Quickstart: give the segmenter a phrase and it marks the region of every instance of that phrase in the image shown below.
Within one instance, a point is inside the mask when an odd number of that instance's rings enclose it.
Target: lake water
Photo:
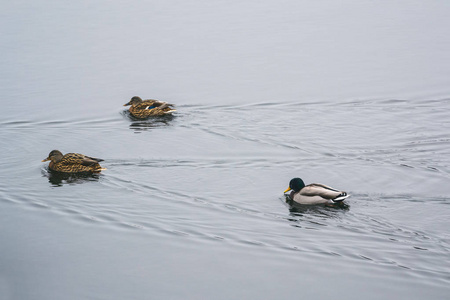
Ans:
[[[370,1],[286,1],[103,1],[49,2],[13,1],[2,4],[0,23],[1,32],[0,83],[2,110],[0,118],[0,299],[365,299],[448,299],[450,292],[450,70],[449,3],[445,1],[374,2]],[[350,192],[346,209],[322,207],[289,207],[282,195],[292,177],[302,177],[306,183],[319,182]],[[47,164],[40,162],[54,149],[102,158],[106,172],[86,177],[55,177],[48,173]],[[176,103],[177,112],[173,117],[131,121],[123,106],[133,95]]]

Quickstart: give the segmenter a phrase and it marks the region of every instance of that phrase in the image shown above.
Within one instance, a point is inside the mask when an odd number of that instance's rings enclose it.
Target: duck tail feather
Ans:
[[[341,194],[336,197],[337,198],[332,199],[333,202],[338,203],[336,202],[341,202],[350,196],[350,195],[345,192],[342,192]]]
[[[159,106],[159,110],[160,109],[168,108],[171,104],[167,103],[163,103],[163,104]]]

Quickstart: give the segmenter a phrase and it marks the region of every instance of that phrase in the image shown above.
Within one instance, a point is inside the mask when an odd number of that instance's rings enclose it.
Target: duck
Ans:
[[[68,153],[64,155],[58,150],[52,150],[46,159],[42,160],[42,162],[50,161],[49,166],[48,166],[50,170],[65,173],[97,173],[107,169],[100,166],[99,162],[103,161],[103,159],[95,158],[87,156],[82,154],[76,153]]]
[[[131,115],[137,118],[142,119],[152,116],[160,116],[169,115],[176,111],[173,107],[173,104],[153,99],[143,100],[139,96],[135,96],[127,103],[123,106],[130,106],[129,111]]]
[[[309,205],[320,204],[330,205],[341,202],[350,196],[346,192],[337,190],[337,189],[321,184],[315,183],[305,185],[301,178],[293,178],[289,184],[289,188],[284,191],[284,193],[291,191],[289,195],[290,199],[297,203]]]

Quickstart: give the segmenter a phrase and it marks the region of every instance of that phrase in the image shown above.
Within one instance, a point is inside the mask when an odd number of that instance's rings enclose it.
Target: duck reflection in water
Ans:
[[[123,111],[122,114],[133,122],[130,125],[130,129],[137,131],[135,132],[145,131],[153,129],[160,127],[171,126],[171,122],[175,117],[172,115],[156,116],[150,117],[146,119],[142,119],[136,118],[132,115],[131,115],[129,111]]]
[[[59,187],[65,184],[81,184],[86,182],[99,181],[101,174],[99,173],[89,173],[85,172],[83,173],[64,173],[51,170],[47,169],[46,171],[43,171],[44,176],[48,178],[48,180],[51,184],[53,186]]]
[[[317,230],[321,227],[330,224],[330,219],[340,219],[343,213],[349,210],[350,206],[343,202],[338,203],[334,204],[327,204],[307,205],[298,203],[292,200],[289,195],[285,194],[285,202],[289,209],[290,214],[287,218],[291,226],[300,228]]]

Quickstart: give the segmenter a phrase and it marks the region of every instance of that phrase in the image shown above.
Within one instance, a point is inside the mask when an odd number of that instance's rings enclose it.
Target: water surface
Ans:
[[[450,104],[448,83],[448,5],[444,3],[375,4],[357,1],[308,3],[303,1],[265,2],[120,2],[40,3],[17,1],[3,5],[1,24],[3,29],[0,85],[3,110],[0,120],[0,227],[0,295],[5,299],[281,299],[296,297],[363,299],[444,299],[450,292],[449,178],[450,174]],[[289,207],[283,195],[291,177],[337,186],[351,194],[346,210],[324,207]],[[54,149],[100,157],[108,170],[93,176],[51,176],[42,160]],[[135,95],[168,101],[177,105],[175,116],[138,121],[130,118],[122,105]]]

